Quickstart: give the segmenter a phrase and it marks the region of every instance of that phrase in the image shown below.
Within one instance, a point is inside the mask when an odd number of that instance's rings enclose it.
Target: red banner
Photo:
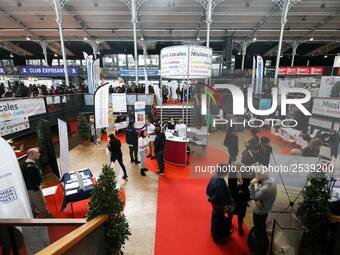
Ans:
[[[280,67],[279,70],[279,75],[283,75],[292,76],[299,75],[303,76],[316,75],[320,76],[323,75],[324,71],[324,67],[305,67],[301,66],[303,67]],[[340,71],[338,71],[339,73],[340,75]]]

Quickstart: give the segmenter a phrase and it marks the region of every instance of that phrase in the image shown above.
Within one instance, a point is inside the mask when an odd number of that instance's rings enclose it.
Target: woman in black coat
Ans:
[[[110,134],[109,136],[110,140],[108,145],[108,149],[110,152],[110,161],[114,163],[117,159],[122,169],[124,174],[123,178],[125,181],[128,177],[127,174],[126,169],[123,162],[121,148],[121,143],[119,139],[113,134]]]

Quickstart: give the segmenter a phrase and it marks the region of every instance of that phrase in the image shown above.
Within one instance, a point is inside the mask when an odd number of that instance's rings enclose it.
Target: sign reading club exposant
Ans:
[[[64,75],[64,67],[62,66],[56,66],[52,67],[44,66],[31,66],[33,67],[27,66],[22,66],[24,67],[20,67],[20,73],[23,75],[34,75],[53,76],[60,76]],[[72,76],[73,75],[78,75],[78,67],[68,67],[68,74]]]
[[[161,76],[164,78],[187,79],[207,78],[211,77],[212,62],[212,49],[207,47],[201,46],[196,46],[187,45],[183,46],[174,46],[161,49]]]

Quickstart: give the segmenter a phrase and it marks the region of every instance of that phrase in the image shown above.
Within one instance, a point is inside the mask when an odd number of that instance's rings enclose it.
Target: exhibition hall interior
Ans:
[[[0,0],[0,255],[212,255],[340,255],[340,0]]]

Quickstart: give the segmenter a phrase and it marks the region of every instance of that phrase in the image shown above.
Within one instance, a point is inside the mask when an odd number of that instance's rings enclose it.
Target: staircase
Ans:
[[[180,106],[172,105],[170,106],[164,106],[162,107],[163,117],[163,123],[167,122],[170,118],[174,118],[174,119],[177,123],[179,119],[183,119],[184,123],[186,123],[186,120],[187,106]],[[194,114],[194,110],[193,106],[188,106],[188,126],[190,126],[197,125],[197,121],[195,119]],[[161,107],[159,106],[157,106],[158,117],[160,118],[161,114]],[[182,113],[184,107],[184,119]]]

